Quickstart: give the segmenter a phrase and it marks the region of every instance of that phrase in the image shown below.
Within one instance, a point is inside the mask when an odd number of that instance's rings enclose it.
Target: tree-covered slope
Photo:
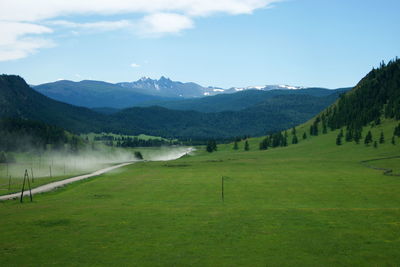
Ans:
[[[400,125],[396,122],[400,120],[400,60],[396,59],[386,64],[382,63],[378,69],[374,69],[370,72],[350,91],[343,95],[333,104],[327,108],[307,123],[305,125],[310,128],[300,134],[292,129],[293,137],[285,133],[278,132],[264,138],[259,145],[260,149],[268,149],[268,147],[285,146],[291,143],[297,144],[299,140],[308,138],[306,136],[315,136],[328,134],[329,131],[338,131],[332,142],[339,146],[351,142],[376,147],[386,142],[396,144],[398,136],[400,138]],[[384,121],[385,125],[380,132],[375,131]]]
[[[333,94],[326,97],[317,97],[299,94],[299,95],[278,96],[268,99],[256,106],[238,111],[231,111],[208,113],[203,113],[195,111],[186,111],[170,110],[162,107],[136,108],[125,109],[111,116],[115,124],[123,123],[128,131],[132,127],[151,135],[171,137],[199,139],[216,138],[227,138],[237,136],[250,135],[254,136],[284,129],[306,121],[317,114],[327,106],[334,102],[339,95]],[[131,124],[134,120],[135,124]]]
[[[79,146],[83,145],[83,141],[77,136],[70,133],[59,127],[46,124],[41,122],[22,119],[0,119],[0,151],[17,151],[40,150],[45,150],[48,148],[55,150],[63,150],[67,144],[71,151],[77,151]]]
[[[397,59],[386,64],[382,63],[379,69],[374,69],[361,80],[354,89],[341,97],[336,104],[328,109],[325,113],[329,126],[334,129],[346,126],[352,128],[358,128],[364,126],[368,123],[374,121],[378,123],[381,117],[400,119],[400,60]]]
[[[170,109],[179,110],[191,110],[208,113],[226,111],[237,111],[252,107],[269,99],[273,99],[279,101],[284,100],[285,96],[290,98],[294,95],[305,95],[319,97],[324,97],[339,92],[344,92],[351,89],[347,88],[332,90],[321,88],[306,88],[308,89],[294,90],[272,90],[268,91],[258,90],[248,90],[230,94],[220,94],[218,95],[200,98],[169,101],[153,101],[145,102],[138,105],[143,107],[156,105]],[[277,96],[281,96],[283,97],[275,98]],[[269,101],[271,104],[273,101]]]
[[[31,89],[21,77],[13,75],[0,75],[0,118],[17,118],[30,119],[44,122],[52,125],[56,125],[75,132],[94,131],[100,130],[103,125],[107,125],[105,117],[97,113],[86,108],[78,107],[53,100]]]

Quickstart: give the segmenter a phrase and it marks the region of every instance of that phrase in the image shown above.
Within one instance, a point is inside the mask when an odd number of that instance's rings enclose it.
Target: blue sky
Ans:
[[[400,1],[396,0],[277,0],[160,0],[110,1],[90,0],[34,0],[32,6],[26,6],[22,0],[0,0],[0,72],[20,75],[33,85],[63,79],[77,80],[90,79],[117,82],[136,80],[143,76],[158,78],[163,75],[174,80],[196,82],[202,85],[225,87],[274,84],[284,84],[333,88],[355,85],[373,66],[378,66],[381,60],[387,61],[400,55]]]

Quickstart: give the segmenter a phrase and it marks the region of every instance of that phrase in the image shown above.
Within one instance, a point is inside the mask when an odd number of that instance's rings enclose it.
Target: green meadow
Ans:
[[[48,265],[87,266],[330,266],[396,266],[400,261],[400,176],[388,176],[361,163],[366,160],[382,159],[368,162],[372,166],[392,169],[399,174],[399,158],[392,158],[400,155],[400,139],[396,139],[396,145],[390,144],[396,122],[385,120],[383,124],[371,128],[374,140],[378,140],[380,132],[384,132],[386,142],[377,146],[342,142],[341,146],[334,145],[338,131],[301,140],[301,135],[308,129],[309,123],[297,128],[300,144],[262,151],[257,148],[261,138],[250,139],[250,151],[243,151],[243,141],[239,143],[239,150],[235,151],[232,144],[219,146],[217,152],[208,153],[201,147],[192,155],[173,161],[137,163],[104,175],[69,185],[57,191],[34,196],[34,203],[13,201],[0,202],[0,262],[2,266],[41,266]],[[224,176],[224,202],[221,198],[221,176]],[[370,129],[364,128],[363,136]]]

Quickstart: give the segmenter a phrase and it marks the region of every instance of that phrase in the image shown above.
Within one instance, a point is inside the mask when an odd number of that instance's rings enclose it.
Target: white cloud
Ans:
[[[142,65],[140,65],[136,63],[132,63],[130,66],[133,68],[138,68]]]
[[[193,18],[209,16],[217,13],[233,15],[242,14],[251,14],[254,10],[268,7],[272,4],[283,0],[111,0],[0,0],[0,61],[16,59],[25,57],[40,49],[54,45],[52,41],[37,35],[49,34],[54,30],[60,31],[64,28],[72,29],[75,34],[83,30],[88,31],[111,31],[126,28],[133,28],[141,37],[158,37],[168,34],[177,34],[184,30],[194,27]],[[103,16],[118,15],[129,16],[133,14],[143,16],[138,20],[98,21],[81,23],[56,19],[64,17],[74,18],[88,16]]]
[[[35,37],[34,35],[45,34],[51,33],[53,31],[49,28],[44,26],[28,23],[10,22],[4,22],[0,21],[0,61],[13,60],[23,58],[29,55],[35,53],[39,49],[53,46],[53,41],[39,37]]]
[[[205,16],[217,13],[236,14],[248,14],[257,9],[265,7],[281,0],[111,0],[113,1],[105,0],[0,0],[0,20],[17,21],[37,21],[44,20],[66,15],[102,14],[101,15],[140,13],[150,14],[157,13],[179,13],[191,16]]]
[[[78,23],[62,20],[55,20],[53,21],[49,21],[48,24],[51,25],[59,26],[67,28],[81,29],[85,30],[104,31],[111,31],[129,27],[133,25],[132,24],[131,22],[127,20],[111,21],[101,21],[89,23]]]
[[[175,34],[180,32],[183,30],[193,28],[193,21],[188,17],[183,15],[170,13],[155,13],[157,14],[152,14],[144,17],[137,26],[139,34],[146,37],[151,37],[149,36],[157,37],[166,34]]]

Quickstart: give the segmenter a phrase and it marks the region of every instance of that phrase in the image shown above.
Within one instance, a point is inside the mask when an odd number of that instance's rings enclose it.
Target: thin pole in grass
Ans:
[[[224,202],[224,176],[222,176],[221,181],[221,194],[222,202]]]
[[[32,183],[34,183],[34,176],[33,172],[33,168],[31,165],[31,175]]]
[[[11,189],[11,174],[9,177],[8,190],[9,192]]]
[[[9,175],[9,164],[10,163],[6,162],[6,177],[10,176]]]
[[[52,170],[51,165],[49,166],[50,178],[52,178]]]

